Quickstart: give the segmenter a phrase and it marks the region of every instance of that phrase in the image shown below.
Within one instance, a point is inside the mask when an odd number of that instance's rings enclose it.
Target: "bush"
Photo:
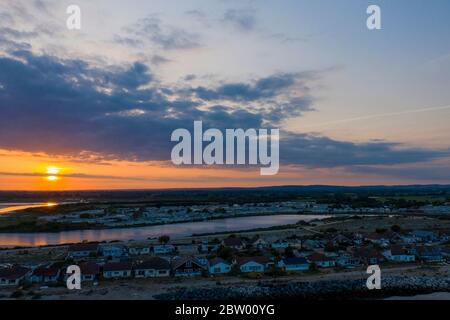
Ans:
[[[17,290],[13,292],[10,296],[10,298],[16,299],[22,297],[24,294],[22,290]]]
[[[249,273],[245,273],[245,277],[249,279],[260,279],[264,276],[260,273],[255,272],[251,272]]]

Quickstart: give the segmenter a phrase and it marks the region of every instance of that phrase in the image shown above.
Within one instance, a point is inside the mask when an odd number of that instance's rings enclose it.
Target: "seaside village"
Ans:
[[[243,277],[256,279],[287,275],[344,271],[346,269],[364,268],[374,264],[393,266],[400,264],[442,264],[450,262],[450,230],[436,232],[423,230],[399,231],[394,226],[389,230],[377,230],[377,232],[364,234],[345,234],[330,232],[304,238],[293,235],[288,238],[275,238],[255,236],[251,238],[234,235],[206,240],[194,240],[190,243],[178,244],[166,236],[162,236],[152,242],[104,243],[84,243],[57,247],[60,253],[57,258],[52,257],[48,263],[0,264],[0,288],[35,286],[41,288],[65,286],[67,277],[66,268],[70,265],[78,265],[81,270],[81,278],[83,285],[101,286],[103,282],[125,279],[153,278],[176,277],[215,277],[219,280],[224,277]]]

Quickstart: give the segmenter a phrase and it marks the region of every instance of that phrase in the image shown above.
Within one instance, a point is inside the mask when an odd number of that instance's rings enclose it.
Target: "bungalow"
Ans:
[[[173,245],[169,245],[165,244],[166,245],[156,245],[153,247],[153,251],[155,255],[161,255],[170,254],[174,252],[175,251],[175,247]]]
[[[273,262],[267,257],[263,256],[257,256],[255,257],[240,257],[236,258],[235,263],[239,268],[242,273],[246,273],[255,272],[262,273],[269,269],[272,264],[273,266]]]
[[[407,249],[401,246],[397,245],[391,245],[388,250],[384,251],[383,255],[389,260],[391,261],[398,262],[410,262],[415,261],[415,255],[410,253]]]
[[[98,277],[100,273],[100,267],[97,263],[93,261],[91,261],[80,264],[81,274],[81,281],[84,282],[92,282],[98,279]]]
[[[178,245],[177,248],[177,253],[181,255],[190,255],[197,254],[199,251],[199,245],[193,244],[188,244],[184,245]]]
[[[0,287],[13,286],[17,286],[21,284],[26,278],[26,277],[30,275],[31,271],[29,268],[22,267],[22,266],[15,265],[13,266],[6,267],[4,268],[0,268]]]
[[[172,269],[174,276],[179,277],[197,276],[201,276],[204,271],[206,270],[205,268],[196,258],[192,257],[187,257],[183,258],[177,257],[179,258],[175,258],[172,262]]]
[[[335,259],[334,259],[323,254],[319,253],[316,252],[311,255],[307,256],[306,258],[308,262],[316,264],[318,267],[325,268],[335,267],[336,263]]]
[[[443,258],[445,258],[448,263],[450,260],[450,247],[445,247],[441,249],[441,251]]]
[[[304,271],[309,270],[310,264],[304,257],[293,257],[291,258],[284,258],[278,262],[278,267],[286,271]]]
[[[166,277],[170,276],[170,265],[169,261],[159,257],[152,257],[152,258],[142,261],[137,262],[134,267],[135,278],[162,277]]]
[[[431,231],[419,230],[415,230],[409,233],[413,236],[413,237],[417,239],[418,242],[434,242],[439,240],[439,238],[437,234]]]
[[[98,252],[99,247],[97,243],[84,243],[80,244],[76,244],[69,247],[68,252],[68,258],[77,259],[96,256]]]
[[[146,245],[142,245],[132,244],[128,246],[128,253],[131,255],[146,255],[151,253],[151,247]]]
[[[353,268],[359,266],[361,263],[361,259],[352,255],[348,253],[344,253],[337,256],[336,261],[336,265],[337,265],[344,268]]]
[[[103,277],[107,279],[109,279],[128,278],[132,276],[132,264],[128,262],[109,262],[104,265],[103,272]]]
[[[231,236],[222,241],[222,245],[228,247],[232,248],[236,250],[240,250],[244,249],[246,245],[244,241],[244,240],[239,237],[235,237]]]
[[[339,235],[331,235],[327,237],[326,238],[327,242],[333,246],[346,245],[348,245],[352,243],[352,240],[349,238],[343,235],[337,234]]]
[[[255,248],[259,250],[262,250],[268,247],[268,243],[263,239],[257,236],[256,236],[250,240],[249,243]]]
[[[127,251],[125,246],[121,244],[105,244],[107,245],[102,245],[100,246],[100,250],[101,254],[105,257],[117,258],[121,257],[125,255]]]
[[[444,259],[440,248],[436,247],[424,246],[417,246],[411,250],[411,253],[415,254],[417,257],[426,262],[442,262]]]
[[[29,280],[33,283],[54,283],[58,281],[60,275],[60,271],[58,268],[50,267],[37,267],[33,272]]]
[[[283,239],[279,239],[272,243],[271,246],[274,249],[285,249],[290,246],[288,241]]]
[[[353,256],[356,258],[360,259],[361,262],[365,264],[370,265],[378,264],[385,261],[386,259],[379,251],[372,247],[363,247],[365,248],[360,248],[354,251]]]
[[[230,272],[231,270],[231,264],[220,258],[215,258],[209,261],[209,273],[212,274],[225,274]]]

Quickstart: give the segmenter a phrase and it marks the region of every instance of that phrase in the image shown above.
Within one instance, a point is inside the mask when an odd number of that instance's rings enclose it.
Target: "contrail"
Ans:
[[[388,113],[371,115],[351,118],[332,121],[322,123],[303,126],[303,128],[307,128],[324,126],[343,123],[355,121],[366,120],[385,117],[402,115],[409,114],[418,113],[441,110],[450,109],[450,105],[445,106],[427,108],[417,109],[412,110],[408,110],[397,112]]]

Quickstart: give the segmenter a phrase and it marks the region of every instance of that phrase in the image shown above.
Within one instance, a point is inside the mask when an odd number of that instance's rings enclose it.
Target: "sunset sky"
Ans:
[[[131,189],[326,184],[349,185],[450,183],[450,0],[398,0],[392,1],[336,0],[189,0],[128,0],[0,0],[0,190]],[[191,129],[195,120],[202,120],[207,128],[280,128],[280,173],[275,176],[260,176],[259,167],[175,167],[170,160],[172,131],[177,128]],[[382,29],[369,31],[366,26],[368,4],[379,4],[382,14]],[[66,9],[69,4],[78,4],[82,12],[82,30],[68,30]]]

